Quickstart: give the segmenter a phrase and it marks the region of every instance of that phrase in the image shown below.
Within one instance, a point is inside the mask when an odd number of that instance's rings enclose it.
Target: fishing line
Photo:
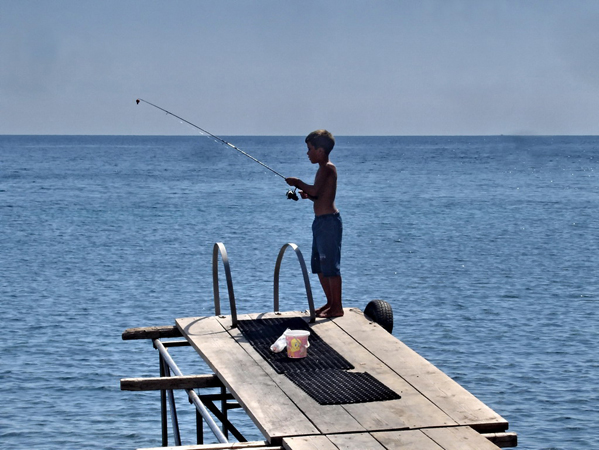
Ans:
[[[143,99],[136,99],[137,104],[143,102],[160,110],[186,123],[199,130],[203,134],[210,136],[216,141],[228,146],[239,152],[245,156],[256,162],[285,180],[286,177],[251,155],[229,142],[192,123],[185,119],[165,109]],[[297,188],[293,190],[288,190],[286,194],[287,198],[297,201],[298,197],[296,193]]]
[[[156,105],[142,99],[137,99],[136,102],[138,105],[141,101],[156,108],[194,127],[199,130],[203,133],[210,136],[217,141],[232,148],[236,150],[245,156],[256,162],[280,177],[284,179],[287,178],[267,165],[229,142],[219,137],[196,125],[179,116]]]

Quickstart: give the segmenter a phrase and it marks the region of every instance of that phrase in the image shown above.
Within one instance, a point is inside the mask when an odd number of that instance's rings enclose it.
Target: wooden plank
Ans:
[[[176,323],[180,330],[237,400],[267,439],[272,443],[283,437],[290,436],[320,434],[318,429],[310,422],[272,379],[225,330],[216,317],[206,317],[202,318],[188,318],[176,319]]]
[[[342,405],[367,431],[446,426],[456,426],[456,422],[436,406],[364,347],[358,344],[355,339],[344,330],[337,326],[333,321],[319,319],[312,327],[329,345],[354,365],[356,371],[367,372],[400,395],[400,399],[396,400]]]
[[[386,449],[391,450],[442,450],[444,449],[427,436],[420,430],[405,430],[403,431],[377,432],[372,433],[372,437]]]
[[[192,317],[188,318],[175,320],[176,326],[184,337],[193,345],[190,338],[202,336],[220,335],[224,335],[226,332],[216,319],[215,317]]]
[[[175,389],[188,389],[211,388],[224,386],[215,375],[200,375],[178,376],[167,377],[145,378],[128,378],[120,380],[121,390],[130,391],[170,390]]]
[[[171,325],[169,326],[163,326],[143,327],[126,329],[122,334],[122,340],[150,339],[171,338],[183,336],[176,326]]]
[[[435,429],[417,430],[384,431],[369,433],[358,433],[288,438],[283,439],[283,447],[287,450],[497,450],[498,447],[491,443],[484,437],[469,427],[448,427]]]
[[[470,427],[452,427],[454,428],[434,429],[430,429],[422,430],[422,432],[438,444],[444,450],[498,450],[497,446],[481,435]]]
[[[385,450],[385,447],[380,444],[374,437],[367,433],[356,433],[352,434],[331,435],[327,436],[332,443],[339,449],[366,450]]]
[[[322,434],[348,432],[360,432],[366,429],[340,405],[320,405],[287,377],[283,374],[278,374],[250,344],[237,329],[230,329],[230,317],[218,319],[223,325],[229,329],[232,336],[246,351],[285,393],[318,429]],[[248,320],[257,318],[282,317],[268,314],[251,314],[238,316],[238,320]],[[285,317],[304,317],[303,313],[285,313]]]
[[[365,318],[361,311],[354,308],[347,308],[343,317],[336,318],[332,321],[353,337],[362,345],[436,405],[458,424],[471,426],[479,431],[498,432],[505,431],[508,427],[508,422],[486,405],[424,358],[387,332],[381,327],[371,322]]]
[[[331,442],[326,436],[310,436],[308,437],[300,437],[284,438],[282,442],[284,450],[338,450],[338,447]],[[365,448],[360,450],[366,450]]]

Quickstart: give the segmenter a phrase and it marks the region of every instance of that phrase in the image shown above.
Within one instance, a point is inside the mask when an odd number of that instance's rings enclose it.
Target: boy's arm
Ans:
[[[309,195],[307,191],[313,187],[309,185],[308,185],[300,179],[295,177],[289,177],[284,180],[286,181],[288,185],[298,188],[304,192]]]
[[[294,177],[290,177],[285,179],[285,180],[289,185],[300,189],[299,193],[302,199],[308,199],[314,201],[318,198],[310,195],[302,188],[299,186],[307,186],[306,184],[299,179]]]
[[[307,184],[298,178],[292,177],[284,179],[289,185],[300,189],[300,193],[301,197],[305,199],[309,199],[315,201],[318,197],[310,194],[308,191],[309,189],[311,191],[313,187]]]
[[[304,191],[300,190],[300,196],[304,199],[308,199],[312,201],[316,201],[317,199],[316,197],[312,197],[306,193]]]
[[[316,175],[314,185],[309,185],[298,178],[291,177],[285,179],[288,184],[298,188],[307,194],[308,198],[312,200],[317,200],[326,184],[327,178],[335,174],[332,168],[328,166],[326,166],[319,169]]]

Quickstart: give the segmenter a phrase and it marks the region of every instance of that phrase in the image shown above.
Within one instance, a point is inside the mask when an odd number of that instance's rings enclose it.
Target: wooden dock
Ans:
[[[382,449],[409,450],[485,450],[516,446],[516,434],[507,432],[508,422],[448,376],[355,308],[347,308],[343,317],[332,319],[317,319],[309,325],[325,342],[355,367],[355,371],[368,373],[400,395],[401,399],[361,403],[326,405],[320,404],[283,374],[277,372],[252,346],[237,327],[233,327],[231,316],[190,317],[175,319],[176,327],[127,330],[123,339],[147,338],[152,339],[181,336],[193,347],[215,374],[191,377],[173,377],[170,381],[122,379],[121,388],[130,390],[187,388],[221,386],[244,410],[264,436],[264,442],[219,444],[176,447],[185,449],[220,450],[238,448],[304,450],[375,450]],[[237,320],[251,320],[278,317],[302,317],[308,322],[309,314],[301,312],[242,315]]]

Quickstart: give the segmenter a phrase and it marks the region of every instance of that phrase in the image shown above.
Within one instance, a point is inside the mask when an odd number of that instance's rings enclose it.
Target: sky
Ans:
[[[0,134],[103,135],[190,135],[194,130],[146,104],[135,105],[137,97],[152,102],[217,135],[302,135],[323,127],[338,135],[599,135],[599,1],[564,0],[417,0],[301,0],[0,0]]]

